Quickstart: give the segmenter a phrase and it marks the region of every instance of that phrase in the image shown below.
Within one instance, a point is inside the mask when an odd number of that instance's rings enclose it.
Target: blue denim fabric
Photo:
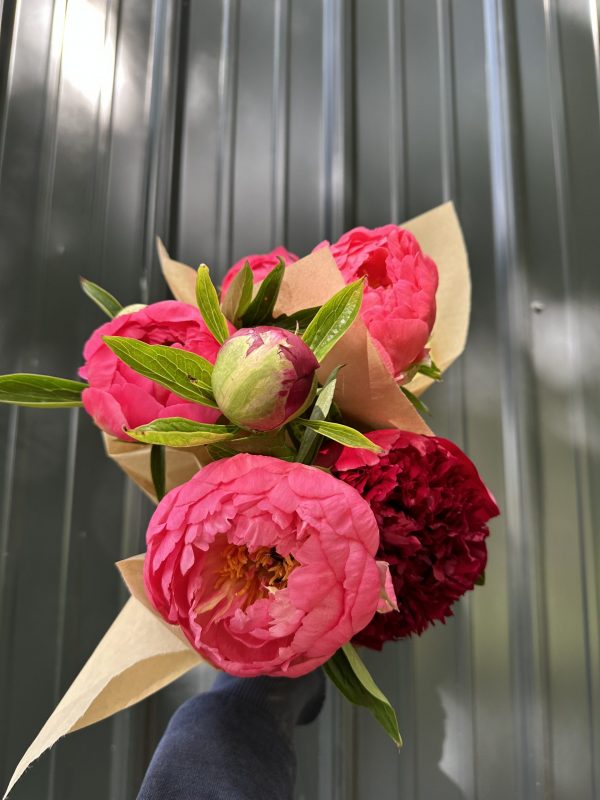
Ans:
[[[138,796],[138,800],[271,800],[293,800],[296,760],[293,745],[293,730],[295,725],[308,723],[318,715],[324,699],[324,678],[321,669],[299,679],[264,678],[236,679],[223,674],[218,677],[211,691],[193,698],[184,703],[173,716],[154,754]]]

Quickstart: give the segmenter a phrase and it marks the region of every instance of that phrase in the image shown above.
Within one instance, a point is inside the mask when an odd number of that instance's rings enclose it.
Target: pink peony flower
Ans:
[[[487,558],[486,544],[488,520],[500,513],[494,499],[481,480],[474,465],[457,446],[445,439],[392,430],[382,430],[367,435],[385,450],[381,455],[369,451],[345,448],[335,465],[333,474],[356,489],[370,505],[378,522],[381,538],[378,557],[388,561],[399,609],[384,616],[375,616],[355,638],[357,643],[378,649],[387,641],[422,632],[435,620],[442,621],[452,614],[451,605],[474,585],[485,569]]]
[[[235,263],[226,274],[223,280],[221,287],[222,294],[224,295],[236,274],[243,268],[247,260],[254,274],[255,283],[263,280],[270,271],[277,266],[279,258],[282,258],[286,264],[291,264],[298,260],[298,256],[280,245],[270,252],[265,254],[256,254],[244,257]]]
[[[90,385],[82,394],[83,405],[98,426],[109,434],[126,441],[134,441],[124,433],[124,428],[133,428],[159,418],[182,417],[202,422],[214,422],[219,416],[219,411],[181,398],[158,384],[140,375],[121,361],[107,346],[101,338],[106,335],[129,337],[151,344],[169,345],[196,353],[214,363],[220,346],[205,325],[198,309],[184,303],[173,301],[165,301],[146,306],[135,312],[120,315],[95,330],[85,345],[83,354],[85,363],[78,372]]]
[[[394,225],[388,225],[371,230],[363,227],[355,228],[342,235],[336,243],[330,246],[334,258],[347,284],[365,275],[366,283],[361,315],[386,367],[398,382],[404,383],[411,379],[413,368],[428,357],[427,343],[435,320],[436,311],[435,296],[438,284],[437,268],[432,259],[423,254],[416,239],[409,231]],[[325,241],[318,245],[315,250],[330,244]]]
[[[213,665],[237,676],[274,675],[294,677],[307,673],[325,662],[371,620],[377,609],[387,610],[394,600],[386,569],[381,570],[374,558],[379,539],[376,521],[369,507],[354,489],[319,469],[264,456],[242,454],[207,465],[187,483],[172,490],[159,504],[148,528],[144,586],[155,609],[170,623],[179,625],[194,648]]]

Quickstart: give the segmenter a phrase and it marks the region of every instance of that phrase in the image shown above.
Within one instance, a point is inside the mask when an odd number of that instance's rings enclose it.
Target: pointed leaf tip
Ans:
[[[205,264],[201,264],[197,271],[196,294],[197,304],[206,325],[217,341],[221,344],[229,337],[229,329],[226,318],[221,309],[217,292],[215,287],[211,280],[209,269]]]

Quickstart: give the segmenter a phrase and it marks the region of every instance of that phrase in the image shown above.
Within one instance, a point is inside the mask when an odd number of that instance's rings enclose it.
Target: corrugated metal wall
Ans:
[[[458,207],[471,257],[474,286],[473,322],[467,354],[430,396],[435,430],[456,440],[474,458],[505,512],[492,533],[486,586],[459,604],[452,622],[367,659],[375,676],[398,708],[406,744],[399,757],[364,712],[353,712],[331,694],[318,728],[300,734],[299,798],[327,800],[406,798],[413,800],[600,799],[600,694],[598,492],[600,438],[598,358],[600,287],[600,47],[597,3],[593,0],[83,0],[0,0],[0,370],[72,374],[86,336],[102,317],[78,292],[79,273],[101,283],[126,302],[165,297],[152,247],[157,232],[183,261],[205,260],[222,271],[237,257],[281,243],[300,253],[356,224],[373,226],[410,217],[451,197]],[[141,549],[149,506],[103,456],[98,435],[83,414],[3,409],[0,414],[2,441],[0,543],[0,783],[5,785],[15,763],[124,601],[111,562]],[[133,711],[72,736],[33,767],[14,792],[14,798],[131,798],[168,711],[207,678],[194,674]]]

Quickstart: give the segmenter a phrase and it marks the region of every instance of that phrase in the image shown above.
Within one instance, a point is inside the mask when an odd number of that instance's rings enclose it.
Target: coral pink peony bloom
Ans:
[[[358,643],[380,650],[385,641],[421,632],[435,620],[442,621],[452,614],[451,605],[472,587],[485,570],[487,555],[485,539],[488,535],[487,521],[499,513],[497,505],[481,480],[474,465],[458,447],[445,439],[392,430],[382,430],[367,435],[385,451],[377,455],[369,451],[345,448],[332,472],[342,480],[355,487],[370,505],[379,525],[381,540],[378,556],[388,561],[399,609],[384,616],[376,616],[354,639]]]
[[[101,429],[125,441],[134,441],[124,433],[124,428],[133,428],[159,418],[182,417],[202,422],[213,422],[220,416],[218,411],[178,397],[167,389],[137,373],[120,360],[104,343],[102,337],[107,335],[129,337],[151,344],[169,345],[196,353],[214,363],[219,345],[204,323],[198,309],[184,303],[173,301],[165,301],[146,306],[135,312],[120,315],[98,328],[86,343],[83,354],[85,363],[79,370],[80,376],[88,381],[90,387],[82,392],[83,406]]]
[[[235,263],[226,274],[221,285],[222,294],[226,292],[234,277],[243,267],[247,260],[254,274],[254,278],[255,282],[262,281],[270,271],[277,266],[280,257],[283,259],[286,265],[293,263],[298,260],[298,256],[280,245],[270,252],[265,254],[257,254],[246,256]]]
[[[435,296],[438,284],[437,268],[432,259],[423,254],[416,239],[410,232],[395,225],[387,225],[372,230],[362,227],[355,228],[342,235],[330,248],[337,265],[347,284],[365,275],[366,283],[361,315],[386,367],[398,382],[405,383],[412,377],[411,369],[428,357],[427,344],[435,319],[436,311]],[[322,241],[314,250],[330,244]]]
[[[296,677],[308,672],[325,662],[371,620],[377,609],[388,610],[391,587],[386,571],[374,560],[380,538],[375,518],[367,503],[351,487],[319,469],[264,456],[241,454],[208,464],[187,483],[169,492],[157,507],[148,527],[145,566],[145,587],[153,606],[171,624],[179,624],[194,648],[213,665],[237,676],[274,675]]]

